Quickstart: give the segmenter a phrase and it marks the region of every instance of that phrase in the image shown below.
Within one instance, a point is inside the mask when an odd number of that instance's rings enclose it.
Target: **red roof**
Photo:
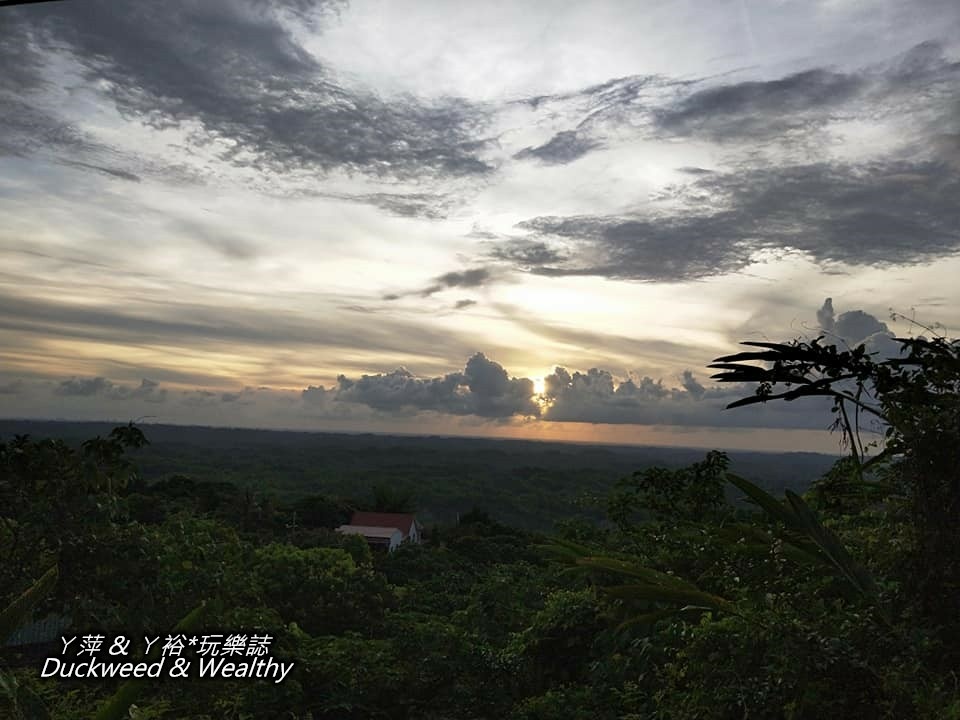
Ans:
[[[409,536],[416,517],[412,514],[400,513],[354,512],[349,525],[388,528],[399,528],[405,537]]]

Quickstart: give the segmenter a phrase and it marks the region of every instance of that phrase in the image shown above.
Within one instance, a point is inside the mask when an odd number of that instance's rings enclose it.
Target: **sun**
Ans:
[[[545,391],[545,381],[543,377],[533,378],[533,388],[534,394],[538,396],[543,394]]]

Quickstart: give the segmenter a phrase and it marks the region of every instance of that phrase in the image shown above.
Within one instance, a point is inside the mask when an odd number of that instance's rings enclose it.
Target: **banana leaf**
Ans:
[[[127,717],[129,708],[137,699],[148,681],[140,678],[124,681],[115,692],[101,707],[95,716],[95,720],[122,720]],[[173,635],[193,632],[200,627],[202,619],[208,608],[208,603],[203,602],[181,619],[173,629]],[[157,660],[162,650],[160,643],[156,643],[144,660],[148,662]]]
[[[602,588],[603,592],[609,596],[617,599],[630,601],[637,600],[684,606],[690,605],[699,606],[731,613],[736,613],[736,606],[725,599],[696,589],[687,589],[653,586],[645,584],[635,584],[633,585],[624,585]]]

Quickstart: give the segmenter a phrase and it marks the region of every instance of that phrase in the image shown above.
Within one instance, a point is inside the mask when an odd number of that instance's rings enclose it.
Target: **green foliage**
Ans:
[[[113,695],[100,707],[95,716],[95,720],[120,720],[127,714],[130,707],[142,693],[148,682],[142,679],[132,679],[123,682]],[[202,603],[195,608],[178,622],[174,627],[172,632],[176,635],[183,633],[193,633],[198,631],[207,608],[206,603]],[[157,642],[146,656],[145,662],[153,661],[160,657],[161,647]]]
[[[830,567],[841,576],[860,594],[870,599],[876,599],[876,584],[867,571],[853,559],[835,534],[821,523],[815,514],[800,497],[790,491],[786,492],[787,504],[781,503],[750,482],[733,474],[728,474],[728,479],[775,520],[782,522],[788,532],[787,541],[794,550],[793,558],[810,559]]]
[[[0,445],[0,607],[26,594],[15,615],[23,623],[28,605],[74,618],[74,626],[130,634],[170,627],[201,628],[193,609],[203,602],[203,627],[271,634],[275,658],[296,664],[283,684],[235,681],[116,684],[41,679],[16,651],[8,655],[17,663],[0,673],[1,710],[23,718],[129,717],[148,718],[467,720],[486,718],[598,720],[861,717],[903,719],[960,716],[956,674],[959,620],[930,603],[932,588],[949,591],[951,580],[929,576],[936,567],[950,572],[960,547],[941,544],[951,535],[929,502],[949,503],[960,436],[951,421],[953,345],[912,345],[911,366],[875,362],[860,352],[843,353],[820,346],[763,344],[763,357],[734,356],[726,369],[767,383],[763,397],[775,400],[774,381],[807,388],[796,397],[832,392],[853,424],[855,402],[872,405],[891,424],[887,460],[870,464],[859,450],[833,468],[805,497],[788,489],[776,496],[731,471],[728,456],[714,451],[688,468],[648,468],[630,475],[612,490],[602,526],[573,511],[551,539],[498,522],[507,503],[492,502],[498,520],[476,508],[453,526],[438,525],[423,545],[405,545],[392,554],[373,553],[362,538],[333,532],[353,505],[325,487],[291,498],[225,481],[237,469],[224,462],[223,476],[184,475],[171,466],[162,481],[149,486],[139,480],[127,452],[147,450],[131,426],[80,445],[21,437]],[[514,473],[515,502],[553,513],[558,506],[525,494],[524,483],[557,483],[548,470],[531,464]],[[46,595],[30,586],[55,563],[61,578]],[[507,490],[491,483],[479,497],[459,497],[457,508],[488,500]],[[385,491],[381,510],[407,509],[405,492]],[[773,375],[736,364],[749,359],[774,360]],[[280,455],[264,465],[294,473],[295,462]],[[728,482],[749,499],[748,504],[726,502]],[[378,477],[383,488],[398,488],[395,477]],[[871,395],[857,393],[857,382],[870,383]]]
[[[608,515],[621,529],[628,528],[634,521],[638,512],[654,520],[671,522],[680,521],[702,522],[709,515],[717,512],[723,507],[725,475],[730,460],[724,452],[710,451],[704,460],[689,467],[673,470],[657,467],[637,472],[630,477],[620,481],[608,504]]]
[[[957,473],[960,460],[960,341],[939,337],[897,338],[902,347],[900,357],[874,361],[861,346],[841,352],[833,344],[820,344],[821,337],[807,343],[742,343],[767,349],[760,352],[746,352],[717,359],[711,367],[725,371],[714,376],[718,381],[758,383],[755,394],[730,404],[731,408],[778,399],[791,400],[806,396],[832,397],[837,418],[835,426],[841,428],[849,444],[858,486],[881,498],[888,493],[904,493],[916,541],[913,579],[925,612],[945,622],[960,615],[960,557],[957,552],[960,541],[960,484]],[[885,449],[873,459],[865,461],[866,450],[860,438],[860,414],[869,415],[885,424]],[[864,476],[865,469],[883,463],[891,465],[884,484],[869,483]],[[743,362],[760,360],[772,365],[763,369]],[[777,385],[793,388],[774,394]]]
[[[57,581],[59,574],[58,566],[54,565],[50,568],[18,597],[0,612],[0,642],[5,641],[19,626],[23,624],[35,607],[51,592]]]
[[[287,544],[271,543],[256,550],[250,560],[250,570],[264,604],[276,610],[285,622],[295,622],[310,634],[331,634],[353,629],[379,627],[384,609],[392,604],[391,593],[385,582],[368,566],[359,566],[345,550],[329,548],[299,548]]]
[[[416,510],[415,500],[411,490],[394,486],[389,484],[376,484],[373,489],[373,504],[370,509],[377,512],[400,513],[410,513]]]

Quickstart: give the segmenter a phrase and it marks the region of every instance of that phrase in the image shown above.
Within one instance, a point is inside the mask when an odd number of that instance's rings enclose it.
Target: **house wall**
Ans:
[[[392,552],[398,547],[399,547],[403,540],[403,534],[398,529],[390,538],[388,549],[388,552]]]

